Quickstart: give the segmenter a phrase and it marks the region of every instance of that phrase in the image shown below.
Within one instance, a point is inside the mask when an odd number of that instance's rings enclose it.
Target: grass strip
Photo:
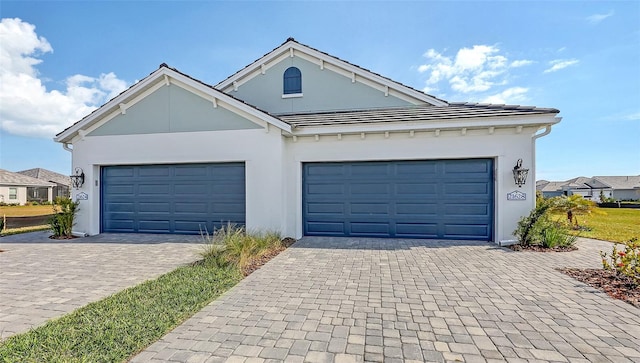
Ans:
[[[201,261],[191,265],[180,267],[173,271],[80,308],[71,313],[25,333],[13,336],[0,343],[0,361],[9,362],[121,362],[132,356],[160,338],[240,281],[242,277],[237,267],[216,267]]]
[[[41,225],[37,226],[33,226],[16,228],[8,228],[0,232],[0,237],[18,234],[33,232],[38,231],[42,231],[50,229],[50,225]]]

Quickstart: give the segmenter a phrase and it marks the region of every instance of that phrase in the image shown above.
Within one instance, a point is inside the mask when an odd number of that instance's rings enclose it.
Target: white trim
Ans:
[[[292,98],[299,98],[303,97],[303,93],[295,93],[291,94],[283,94],[282,97],[283,99]]]

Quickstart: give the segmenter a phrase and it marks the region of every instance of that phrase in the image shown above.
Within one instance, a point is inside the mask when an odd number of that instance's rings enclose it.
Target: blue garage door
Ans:
[[[101,232],[173,233],[180,234],[196,234],[205,229],[210,232],[228,222],[240,225],[245,225],[245,163],[221,163],[216,164],[145,165],[139,166],[110,166],[102,168],[102,196],[101,201],[102,221]]]
[[[380,162],[347,162],[307,163],[303,165],[303,222],[305,235],[328,236],[357,236],[456,239],[491,240],[493,225],[493,161],[488,159],[462,160],[390,161]]]

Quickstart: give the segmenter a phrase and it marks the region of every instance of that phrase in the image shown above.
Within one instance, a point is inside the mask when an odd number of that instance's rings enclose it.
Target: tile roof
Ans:
[[[305,127],[373,123],[402,122],[472,118],[502,116],[516,116],[540,114],[554,114],[560,112],[556,109],[548,108],[539,108],[526,106],[456,103],[445,107],[433,106],[422,106],[357,110],[347,110],[328,112],[278,115],[279,118],[295,127]]]
[[[614,189],[633,189],[640,188],[640,175],[636,176],[594,176],[594,179],[596,179],[603,183],[607,184]]]
[[[33,178],[22,174],[11,172],[0,168],[0,185],[11,186],[35,186],[52,187],[56,185],[43,181],[39,179]]]
[[[51,171],[46,169],[40,168],[34,168],[30,169],[17,172],[17,173],[38,179],[63,185],[71,186],[71,177]]]
[[[557,181],[551,182],[543,180],[536,182],[536,189],[542,191],[561,191],[565,189],[615,189],[619,190],[624,189],[640,189],[640,176],[596,176],[592,177],[578,177],[570,179],[566,181]]]

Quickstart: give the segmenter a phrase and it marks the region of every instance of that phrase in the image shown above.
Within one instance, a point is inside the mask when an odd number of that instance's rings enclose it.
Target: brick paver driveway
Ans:
[[[188,236],[132,235],[109,234],[57,242],[47,238],[47,233],[39,232],[0,238],[0,270],[0,339],[25,331],[54,317],[60,316],[77,308],[144,281],[153,278],[198,258],[199,240]]]
[[[315,238],[306,237],[162,339],[137,356],[134,361],[172,361],[191,362],[284,360],[293,362],[406,361],[463,361],[470,362],[499,361],[617,362],[640,361],[640,309],[616,300],[556,271],[555,266],[599,267],[598,250],[611,248],[609,243],[583,239],[579,243],[580,250],[568,253],[547,253],[513,252],[487,243],[410,240]]]

